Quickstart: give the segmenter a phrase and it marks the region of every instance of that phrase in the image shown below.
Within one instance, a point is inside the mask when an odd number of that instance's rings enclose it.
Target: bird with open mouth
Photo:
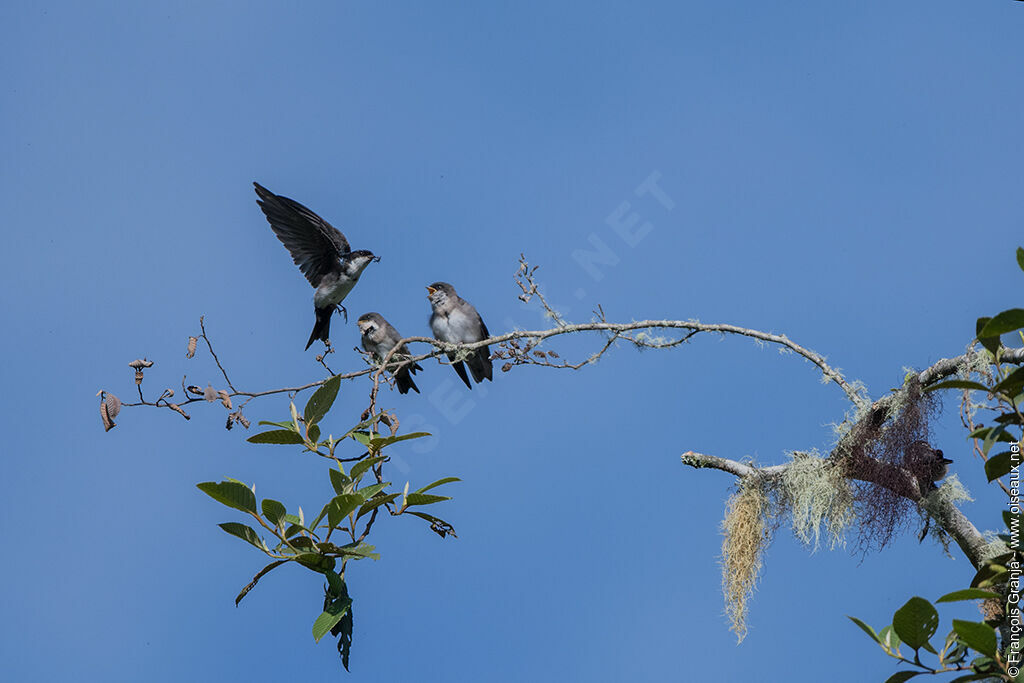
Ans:
[[[372,262],[379,261],[380,257],[367,250],[352,250],[345,236],[317,214],[296,201],[273,193],[254,181],[255,190],[259,198],[257,202],[275,234],[287,249],[305,277],[315,289],[314,298],[316,321],[305,348],[307,350],[317,338],[329,346],[330,318],[339,307],[347,319],[347,312],[341,304],[357,283],[364,269]]]

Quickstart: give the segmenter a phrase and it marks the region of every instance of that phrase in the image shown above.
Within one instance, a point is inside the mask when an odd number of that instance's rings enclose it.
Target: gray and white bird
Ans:
[[[255,190],[259,198],[258,203],[275,234],[287,249],[305,277],[315,289],[314,298],[316,321],[306,346],[307,350],[317,338],[329,343],[330,317],[338,306],[345,311],[341,303],[351,291],[368,263],[381,260],[368,250],[352,250],[345,236],[321,217],[298,202],[275,194],[254,182]]]
[[[925,488],[935,488],[935,483],[947,476],[951,459],[945,458],[942,450],[932,448],[926,441],[918,440],[910,444],[905,451],[903,465],[915,475]]]
[[[357,324],[361,334],[361,340],[364,350],[372,354],[379,363],[402,338],[395,328],[386,321],[379,313],[371,312],[358,317]],[[411,389],[417,393],[421,393],[410,375],[423,368],[417,363],[413,363],[402,367],[395,373],[396,386],[401,394],[406,394]],[[395,361],[402,360],[402,356],[407,357],[411,355],[406,346],[402,345],[395,352],[390,360]]]
[[[470,303],[459,297],[452,285],[444,282],[436,282],[426,287],[433,312],[429,322],[435,338],[441,341],[454,344],[469,343],[483,340],[490,336],[485,324],[477,311]],[[488,347],[484,346],[472,351],[469,357],[465,360],[475,381],[480,384],[484,379],[492,380],[492,364]],[[447,354],[455,370],[467,387],[472,388],[462,360],[456,362],[457,354]]]

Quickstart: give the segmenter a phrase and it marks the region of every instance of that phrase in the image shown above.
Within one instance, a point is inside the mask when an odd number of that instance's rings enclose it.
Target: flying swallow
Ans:
[[[430,324],[435,338],[441,341],[454,344],[469,343],[483,340],[490,336],[485,324],[477,311],[470,303],[459,297],[452,285],[444,282],[436,282],[427,287],[428,295],[432,308]],[[488,347],[484,346],[472,351],[470,356],[465,360],[475,381],[480,384],[485,378],[492,381],[492,365]],[[472,388],[462,360],[456,361],[456,354],[447,354],[455,370],[467,387]]]
[[[255,190],[259,198],[258,203],[275,234],[287,249],[305,277],[315,289],[314,298],[316,321],[305,350],[318,338],[329,344],[330,317],[338,306],[345,311],[340,304],[354,287],[368,263],[381,260],[368,250],[352,250],[345,236],[326,221],[303,205],[286,197],[276,195],[254,181]]]
[[[379,313],[372,312],[360,316],[356,323],[362,336],[361,338],[363,349],[372,354],[379,363],[402,338],[395,328],[386,321]],[[395,374],[396,385],[401,394],[406,394],[411,389],[417,393],[420,393],[411,376],[417,371],[422,369],[418,363],[402,366]],[[391,358],[392,361],[402,360],[402,356],[411,356],[406,346],[402,345]]]

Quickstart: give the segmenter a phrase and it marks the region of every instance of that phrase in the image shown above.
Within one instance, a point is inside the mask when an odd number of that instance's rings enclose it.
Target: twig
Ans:
[[[234,386],[231,382],[225,370],[219,360],[206,333],[204,322],[204,316],[200,316],[201,336],[207,344],[209,350],[217,366],[220,370],[229,388],[234,392],[232,395],[237,395],[238,393]]]

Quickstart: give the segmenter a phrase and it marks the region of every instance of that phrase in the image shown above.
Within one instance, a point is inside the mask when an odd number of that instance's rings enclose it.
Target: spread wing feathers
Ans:
[[[253,183],[259,199],[258,203],[275,234],[288,250],[296,264],[312,286],[317,287],[325,274],[336,268],[338,259],[351,251],[348,241],[342,233],[305,206],[286,197],[276,195],[257,183]]]

